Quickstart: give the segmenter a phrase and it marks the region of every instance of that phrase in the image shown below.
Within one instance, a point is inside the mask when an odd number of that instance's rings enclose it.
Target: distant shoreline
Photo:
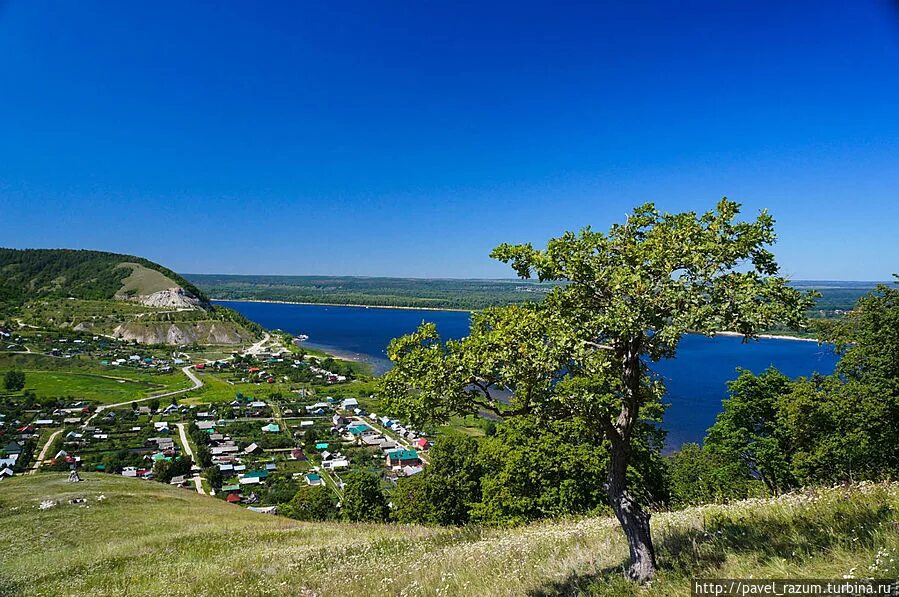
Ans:
[[[423,311],[464,312],[472,313],[474,310],[464,309],[440,308],[430,307],[418,307],[351,304],[327,303],[319,303],[255,299],[209,299],[213,302],[235,302],[281,304],[298,305],[344,307]],[[758,334],[757,339],[787,340],[819,343],[819,339],[793,336],[781,334]],[[743,337],[742,333],[730,331],[717,331],[713,335],[733,337]]]
[[[820,340],[813,338],[806,338],[794,336],[775,334],[760,334],[756,337],[759,339],[788,340],[810,342],[818,343]],[[730,331],[720,331],[715,333],[715,335],[735,337],[743,337],[742,333]]]
[[[465,312],[471,313],[474,310],[468,309],[442,308],[436,307],[421,307],[399,306],[334,303],[321,303],[277,300],[255,299],[210,299],[211,302],[237,302],[281,304],[296,305],[321,306],[343,307],[364,308],[424,311]]]

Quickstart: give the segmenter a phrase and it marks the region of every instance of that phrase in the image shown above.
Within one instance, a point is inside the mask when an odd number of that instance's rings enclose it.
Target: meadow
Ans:
[[[222,595],[556,595],[689,595],[690,578],[893,578],[899,575],[899,484],[860,484],[658,514],[652,518],[663,570],[651,586],[640,587],[624,581],[620,573],[628,552],[616,522],[609,518],[577,518],[544,522],[516,528],[431,528],[416,526],[298,522],[285,518],[252,513],[221,501],[156,483],[88,473],[83,483],[67,483],[65,474],[43,473],[3,481],[0,496],[0,570],[0,593],[14,595]],[[41,511],[41,501],[52,501],[57,505]]]
[[[144,398],[154,394],[190,387],[190,382],[179,370],[166,374],[154,373],[122,367],[106,367],[95,364],[85,359],[63,359],[40,355],[0,354],[0,377],[12,369],[23,371],[26,377],[25,391],[31,390],[40,398],[69,398],[106,403],[115,403]]]

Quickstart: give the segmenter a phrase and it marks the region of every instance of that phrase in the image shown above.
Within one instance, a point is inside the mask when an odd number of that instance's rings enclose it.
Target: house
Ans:
[[[230,493],[225,498],[226,502],[235,504],[239,503],[241,499],[239,494],[237,493]]]
[[[55,421],[51,419],[39,419],[34,422],[34,425],[41,427],[42,426],[46,427],[47,426],[51,426],[55,424]]]
[[[260,484],[263,481],[258,477],[251,477],[245,475],[239,479],[239,483],[242,485]]]
[[[200,370],[204,370],[206,367],[205,363],[198,363],[195,365],[195,369]]]
[[[179,476],[175,476],[170,480],[170,484],[173,485],[179,486],[185,483],[185,476],[183,475],[177,475]]]
[[[324,469],[334,470],[341,469],[349,467],[349,461],[344,457],[339,457],[327,461],[323,461],[322,465]]]
[[[301,420],[300,424],[300,428],[309,428],[313,426],[314,426],[314,421],[310,420]]]
[[[4,479],[2,478],[10,477],[14,476],[14,472],[12,468],[8,467],[3,467],[5,468],[0,469],[0,480]]]
[[[358,408],[359,404],[357,399],[353,398],[349,398],[342,401],[341,406],[342,410],[350,410]]]
[[[328,449],[329,445],[327,442],[323,442],[319,443],[315,443],[315,449],[320,451]]]
[[[124,467],[120,475],[131,478],[136,478],[138,475],[137,469],[134,467]]]
[[[323,484],[322,478],[316,473],[311,472],[306,475],[306,481],[309,486],[318,486]]]
[[[380,447],[381,444],[384,438],[380,435],[375,433],[365,434],[361,436],[361,440],[364,445],[376,447]]]
[[[221,489],[221,491],[225,492],[229,492],[240,491],[240,486],[238,485],[223,485]]]
[[[280,426],[277,424],[273,423],[269,423],[268,425],[261,427],[262,431],[270,433],[279,433],[280,431]]]
[[[248,406],[251,408],[265,408],[267,405],[267,403],[263,401],[252,401],[254,402],[250,402]]]
[[[291,459],[303,461],[307,459],[302,449],[297,448],[291,449]]]
[[[23,449],[22,445],[15,441],[11,441],[0,449],[0,452],[4,452],[10,455],[16,454],[17,455],[21,453]]]
[[[373,431],[371,427],[366,424],[362,423],[356,423],[348,427],[347,431],[355,437],[359,437],[368,431]]]
[[[263,451],[261,450],[263,449],[254,442],[247,446],[244,451],[245,454],[252,454]]]
[[[416,465],[420,464],[420,460],[416,451],[403,449],[396,449],[386,453],[387,466],[391,467],[411,465]]]
[[[427,450],[430,446],[430,442],[425,438],[419,438],[412,443],[419,449],[422,450]]]
[[[215,425],[215,421],[196,421],[196,425],[199,430],[204,431],[210,432],[214,429]]]

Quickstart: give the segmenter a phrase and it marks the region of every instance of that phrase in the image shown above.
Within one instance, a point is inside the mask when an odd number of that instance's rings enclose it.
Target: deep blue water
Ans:
[[[773,365],[790,377],[810,375],[815,372],[830,375],[838,359],[831,350],[812,342],[766,339],[743,343],[739,337],[719,336],[712,338],[689,334],[682,340],[676,358],[654,364],[653,369],[664,378],[667,388],[665,402],[669,404],[665,419],[669,448],[675,448],[688,441],[700,441],[720,410],[722,399],[727,397],[726,382],[737,377],[736,368],[741,367],[758,373]],[[278,328],[294,334],[308,334],[310,346],[370,362],[378,373],[387,370],[386,346],[392,338],[411,332],[424,320],[434,322],[443,338],[458,338],[467,335],[469,314],[464,312],[431,311],[223,301],[222,305],[232,308],[269,329]]]

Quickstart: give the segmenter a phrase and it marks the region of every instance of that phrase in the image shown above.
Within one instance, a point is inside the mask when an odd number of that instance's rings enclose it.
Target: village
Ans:
[[[347,474],[360,469],[377,473],[387,491],[398,479],[422,472],[432,442],[427,434],[372,410],[378,400],[364,393],[370,384],[354,382],[361,370],[325,355],[307,356],[273,339],[268,347],[261,343],[244,352],[198,361],[182,350],[163,351],[76,333],[65,337],[4,337],[6,350],[31,354],[37,345],[45,358],[86,360],[101,371],[134,372],[178,379],[182,370],[196,385],[115,404],[70,396],[50,400],[25,392],[20,399],[0,401],[0,478],[45,471],[96,472],[165,483],[265,513],[277,513],[277,507],[290,499],[301,487],[324,487],[332,492],[339,509]]]

